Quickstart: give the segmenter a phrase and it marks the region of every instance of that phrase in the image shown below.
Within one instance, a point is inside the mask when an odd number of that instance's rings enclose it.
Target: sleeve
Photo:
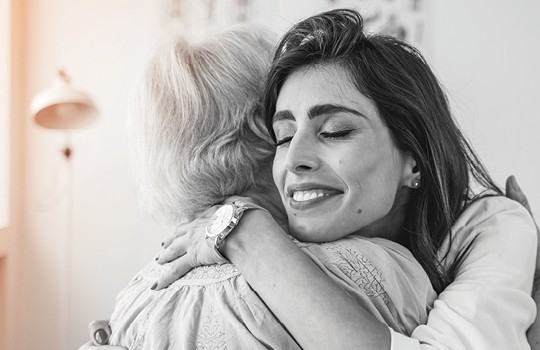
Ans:
[[[407,249],[398,244],[384,239],[376,238],[370,239],[351,235],[337,241],[318,244],[307,244],[302,248],[322,270],[339,285],[354,297],[370,313],[395,331],[409,335],[417,326],[426,322],[429,307],[436,298],[436,294],[431,285],[429,278],[420,265]]]
[[[535,319],[536,307],[531,295],[536,255],[536,229],[528,212],[517,203],[502,197],[491,197],[474,202],[461,216],[453,229],[454,241],[448,255],[451,261],[471,243],[472,247],[459,268],[455,280],[440,294],[428,316],[427,323],[416,328],[410,338],[392,331],[392,350],[424,349],[479,349],[530,349],[525,332]]]

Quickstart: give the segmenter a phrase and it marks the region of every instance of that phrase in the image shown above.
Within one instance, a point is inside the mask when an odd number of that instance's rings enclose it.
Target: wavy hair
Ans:
[[[240,194],[249,189],[272,184],[270,167],[274,150],[262,122],[261,112],[263,85],[275,43],[273,34],[258,27],[248,26],[237,26],[197,44],[190,43],[182,38],[174,38],[160,47],[152,57],[135,92],[130,121],[133,161],[141,205],[159,221],[174,225],[193,218],[194,214],[235,194]]]
[[[439,257],[438,252],[448,234],[452,243],[451,228],[468,203],[481,195],[472,191],[475,185],[498,194],[503,194],[493,181],[452,117],[447,99],[437,79],[419,51],[407,43],[389,36],[373,34],[365,34],[361,15],[354,10],[338,9],[316,15],[300,22],[287,32],[279,43],[270,70],[265,94],[264,111],[268,131],[275,141],[271,123],[276,101],[281,88],[288,76],[300,68],[313,65],[336,64],[344,69],[358,91],[372,100],[376,106],[383,122],[389,128],[394,142],[399,149],[410,152],[417,162],[417,169],[421,175],[421,187],[413,191],[408,205],[406,218],[401,228],[402,243],[408,247],[427,273],[436,291],[441,292],[455,277],[455,273],[462,259],[457,259],[445,270],[442,263],[446,257]]]

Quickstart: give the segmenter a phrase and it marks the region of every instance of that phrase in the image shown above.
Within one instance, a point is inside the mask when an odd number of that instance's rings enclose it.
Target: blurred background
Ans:
[[[75,349],[88,340],[87,325],[91,320],[108,318],[113,308],[115,296],[138,270],[157,254],[167,231],[139,211],[129,161],[129,148],[126,132],[130,92],[153,47],[164,36],[179,33],[198,40],[216,29],[238,22],[262,23],[280,34],[298,20],[332,7],[355,7],[365,14],[371,28],[400,36],[419,46],[446,88],[456,117],[501,187],[509,175],[514,174],[525,191],[535,212],[540,213],[540,137],[540,112],[537,104],[540,99],[540,20],[540,2],[536,0],[349,0],[274,0],[0,0],[0,350]],[[70,76],[73,85],[82,88],[92,100],[98,112],[98,118],[86,127],[70,131],[71,156],[65,157],[66,131],[42,128],[33,121],[31,105],[35,95],[49,86],[60,68]]]

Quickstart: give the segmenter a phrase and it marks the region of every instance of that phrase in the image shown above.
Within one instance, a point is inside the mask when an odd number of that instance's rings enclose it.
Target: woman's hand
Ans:
[[[518,202],[526,208],[532,216],[532,212],[527,198],[520,188],[514,176],[510,176],[506,182],[506,196]],[[536,304],[538,310],[540,310],[540,229],[537,224],[537,232],[539,237],[538,242],[536,268],[533,283],[533,287],[532,296]],[[537,317],[527,332],[527,338],[532,350],[540,350],[540,318],[537,312]]]
[[[506,184],[506,195],[508,198],[518,202],[523,206],[532,214],[532,212],[526,196],[518,185],[517,181],[513,175],[507,179]]]
[[[521,189],[518,184],[514,176],[510,176],[506,182],[506,196],[509,198],[518,202],[529,211],[530,214],[533,215],[530,205],[526,196]],[[536,263],[536,270],[534,278],[533,291],[533,295],[534,297],[537,293],[540,297],[540,228],[536,225],[538,236],[537,260]]]
[[[193,268],[204,265],[221,264],[227,262],[223,257],[216,252],[210,244],[205,240],[206,226],[209,220],[220,206],[214,206],[204,211],[194,220],[181,226],[161,244],[165,249],[156,259],[157,263],[164,264],[168,263],[170,269],[155,282],[151,289],[158,290],[165,288],[178,279],[183,276]]]
[[[92,340],[82,345],[78,350],[127,350],[127,348],[119,346],[115,346],[107,345],[111,332],[108,320],[97,320],[90,323],[88,327],[90,337]]]

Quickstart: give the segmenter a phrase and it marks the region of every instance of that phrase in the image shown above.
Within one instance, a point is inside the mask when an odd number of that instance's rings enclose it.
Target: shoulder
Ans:
[[[531,216],[523,206],[516,202],[505,197],[499,196],[492,196],[478,199],[469,204],[453,226],[452,230],[454,242],[457,246],[468,244],[472,240],[489,241],[493,243],[499,241],[503,243],[510,240],[519,245],[530,245],[535,248],[537,237],[535,224]]]
[[[504,281],[504,277],[513,276],[512,279],[519,288],[525,291],[530,289],[536,259],[537,241],[536,227],[530,214],[518,203],[504,197],[485,197],[471,203],[458,219],[452,229],[452,242],[444,245],[440,253],[446,256],[445,262],[447,266],[458,259],[463,262],[457,270],[456,280],[459,281],[466,277],[475,280],[494,280],[490,282],[505,284],[511,280]]]
[[[463,349],[526,348],[527,344],[525,333],[535,317],[535,304],[530,295],[536,259],[537,239],[536,228],[530,214],[518,203],[503,197],[485,197],[470,203],[453,226],[451,244],[447,241],[440,253],[444,258],[443,263],[448,266],[456,261],[460,262],[455,272],[454,280],[440,295],[429,315],[427,325],[419,326],[411,335],[425,345],[429,344],[435,348],[458,348]]]
[[[513,217],[517,220],[525,220],[532,224],[534,224],[532,219],[529,213],[522,205],[515,201],[502,196],[490,196],[488,197],[483,197],[475,200],[468,204],[466,208],[457,220],[456,225],[469,223],[479,223],[483,221],[491,219],[497,215],[503,215]]]

